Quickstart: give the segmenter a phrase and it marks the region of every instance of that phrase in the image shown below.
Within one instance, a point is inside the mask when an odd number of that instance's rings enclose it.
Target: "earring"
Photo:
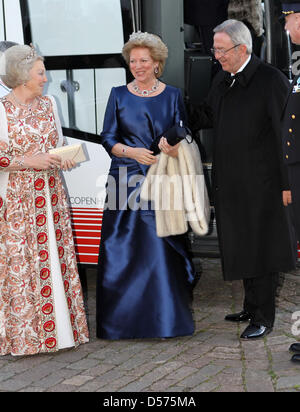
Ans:
[[[158,74],[159,71],[157,66],[154,71],[155,74]]]

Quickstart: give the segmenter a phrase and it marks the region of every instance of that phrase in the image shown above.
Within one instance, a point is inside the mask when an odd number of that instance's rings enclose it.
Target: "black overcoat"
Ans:
[[[291,214],[293,224],[295,228],[297,241],[300,241],[300,76],[296,76],[290,90],[282,122],[283,149],[284,161],[288,168],[290,186],[292,193],[292,203],[289,207]]]
[[[287,218],[287,211],[282,202],[282,191],[289,189],[287,170],[283,163],[282,143],[280,129],[280,122],[289,89],[289,84],[283,73],[253,56],[249,63],[230,88],[226,80],[227,74],[222,71],[216,76],[206,104],[198,108],[197,113],[198,128],[214,126],[213,182],[213,193],[223,270],[225,280],[235,280],[262,276],[272,272],[286,271],[294,268],[294,261],[290,230]]]

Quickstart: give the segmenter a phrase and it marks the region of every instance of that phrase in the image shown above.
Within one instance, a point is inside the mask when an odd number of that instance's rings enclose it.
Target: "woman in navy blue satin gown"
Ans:
[[[155,212],[149,207],[141,206],[139,196],[140,185],[150,165],[156,162],[155,154],[160,150],[171,156],[177,156],[178,146],[169,146],[162,134],[185,117],[183,101],[180,91],[159,81],[169,51],[159,37],[151,34],[138,32],[133,33],[123,49],[123,56],[129,65],[134,81],[126,86],[113,88],[107,106],[101,138],[101,143],[112,159],[108,178],[106,207],[103,218],[97,285],[97,337],[105,339],[157,338],[193,335],[194,325],[191,309],[191,291],[195,273],[188,251],[185,236],[174,236],[159,238],[156,233]]]

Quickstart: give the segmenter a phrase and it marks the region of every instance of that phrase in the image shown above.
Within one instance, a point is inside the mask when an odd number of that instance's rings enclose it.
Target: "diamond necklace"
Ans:
[[[20,102],[15,95],[13,91],[11,91],[11,93],[15,101],[19,106],[23,106],[24,107],[29,111],[33,110],[32,109],[32,107],[36,99],[36,96],[34,99],[31,103],[27,104]]]
[[[133,85],[132,85],[134,92],[135,92],[143,96],[148,96],[153,93],[157,91],[159,87],[159,81],[157,78],[156,81],[154,85],[152,86],[151,90],[146,90],[148,89],[142,90],[140,90],[136,82],[136,80],[133,81]]]

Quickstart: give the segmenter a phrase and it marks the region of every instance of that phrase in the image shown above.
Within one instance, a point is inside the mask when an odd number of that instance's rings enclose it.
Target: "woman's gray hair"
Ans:
[[[228,35],[232,41],[234,45],[242,44],[246,46],[248,55],[252,53],[253,45],[251,33],[250,31],[244,23],[238,20],[230,19],[217,26],[214,30],[214,33],[218,33],[222,32]]]
[[[16,45],[6,50],[4,54],[5,68],[4,74],[1,74],[1,78],[5,85],[10,88],[13,89],[18,86],[25,83],[31,78],[29,73],[37,60],[44,61],[43,57],[38,55],[35,50],[32,46],[22,45]]]
[[[154,61],[158,62],[158,72],[154,74],[158,79],[162,75],[168,55],[168,49],[164,42],[156,35],[151,33],[143,32],[138,31],[131,34],[128,42],[124,46],[122,50],[122,54],[125,60],[128,65],[130,64],[130,57],[131,51],[135,48],[147,48],[149,51],[151,56]]]

